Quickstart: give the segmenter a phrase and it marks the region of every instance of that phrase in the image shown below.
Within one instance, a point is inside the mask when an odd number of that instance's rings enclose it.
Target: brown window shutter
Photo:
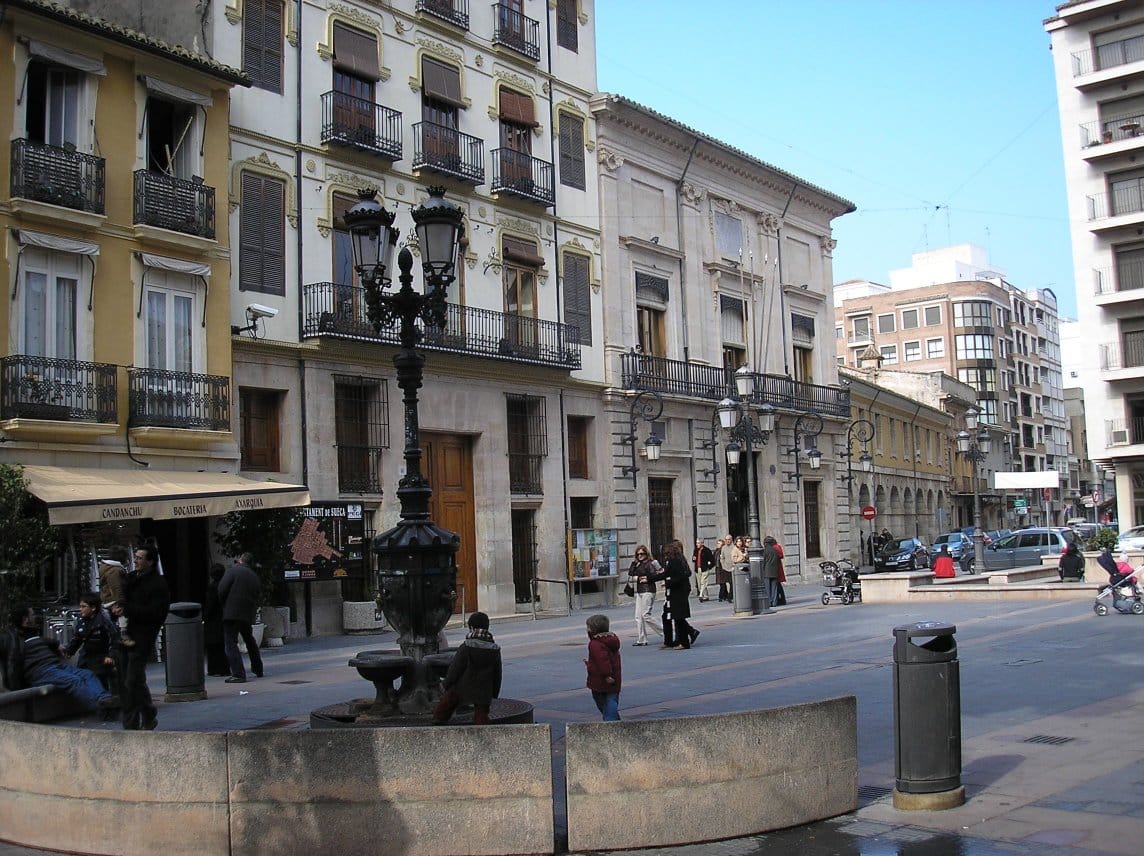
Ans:
[[[424,95],[458,107],[464,107],[461,93],[460,72],[455,68],[439,62],[428,57],[422,57],[422,89]]]
[[[559,117],[559,137],[560,181],[563,185],[584,190],[586,185],[583,134],[583,120],[563,111]]]
[[[571,252],[563,254],[564,320],[567,325],[578,328],[579,334],[578,342],[583,345],[592,345],[590,283],[590,260],[585,256]]]
[[[380,77],[376,37],[335,21],[334,26],[334,53],[333,62],[334,66],[355,76],[376,82]]]
[[[346,229],[344,218],[346,213],[360,200],[356,198],[340,194],[334,194],[332,201],[332,208],[333,224],[336,229]]]
[[[500,119],[507,122],[532,127],[536,126],[533,101],[531,97],[525,94],[516,92],[502,87],[500,91]]]
[[[241,187],[239,259],[239,289],[276,294],[285,294],[285,182],[245,170],[242,176]]]
[[[530,267],[539,268],[544,266],[544,258],[538,254],[534,243],[506,236],[503,240],[503,256],[505,260]]]
[[[262,210],[264,238],[264,280],[267,292],[275,294],[285,294],[285,183],[275,179],[266,179]]]

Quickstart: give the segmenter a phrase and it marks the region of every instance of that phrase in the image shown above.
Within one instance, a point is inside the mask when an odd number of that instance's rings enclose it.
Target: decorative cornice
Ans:
[[[261,152],[257,155],[232,163],[231,171],[229,197],[228,201],[230,210],[234,210],[241,206],[241,176],[244,171],[256,172],[282,181],[287,185],[284,195],[284,204],[286,216],[291,226],[297,228],[299,220],[295,194],[291,192],[292,175],[273,161],[266,152]]]
[[[776,237],[783,224],[783,220],[778,216],[769,212],[765,212],[758,215],[756,222],[762,234],[772,237]]]
[[[828,258],[832,257],[832,254],[837,245],[837,241],[827,236],[820,236],[819,240],[823,255]]]
[[[613,150],[600,146],[597,151],[597,162],[606,172],[615,172],[625,163],[624,158]]]
[[[348,196],[356,195],[358,191],[367,188],[376,188],[380,197],[384,199],[384,184],[375,180],[368,180],[356,174],[338,173],[327,173],[323,190],[323,195],[325,204],[321,216],[315,217],[314,224],[322,238],[328,238],[333,229],[333,198],[336,193],[340,192]]]
[[[680,260],[685,259],[685,253],[680,251],[640,237],[634,236],[620,235],[619,242],[628,249],[637,248],[658,255],[669,257],[673,259]]]
[[[378,54],[378,69],[379,79],[384,82],[390,78],[391,70],[384,66],[382,59],[383,29],[382,21],[356,8],[331,2],[326,20],[324,37],[325,41],[319,41],[316,46],[316,50],[321,60],[330,61],[334,56],[334,26],[337,21],[342,21],[356,28],[367,30],[374,36]]]
[[[427,38],[422,37],[417,39],[417,44],[428,52],[451,60],[464,66],[464,58],[461,52],[441,42]]]
[[[707,191],[689,182],[684,182],[680,190],[681,198],[683,202],[691,207],[698,208],[707,195]]]
[[[512,88],[525,91],[531,94],[535,94],[536,90],[536,80],[528,79],[514,72],[498,69],[493,72],[493,78],[508,84]]]

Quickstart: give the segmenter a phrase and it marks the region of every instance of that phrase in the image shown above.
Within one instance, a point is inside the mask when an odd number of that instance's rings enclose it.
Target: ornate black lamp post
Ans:
[[[443,198],[444,188],[428,188],[429,200],[412,211],[425,281],[424,292],[413,290],[412,253],[405,247],[398,253],[399,290],[389,293],[392,254],[398,238],[394,215],[377,203],[374,189],[361,190],[359,202],[344,215],[351,234],[355,266],[365,290],[369,321],[378,332],[398,321],[400,349],[393,359],[404,402],[405,474],[400,480],[397,493],[401,508],[398,524],[373,538],[372,551],[378,557],[377,604],[397,633],[401,653],[412,662],[397,663],[406,669],[396,703],[404,714],[428,713],[433,703],[425,658],[438,652],[438,635],[452,615],[456,593],[456,555],[461,539],[454,533],[437,526],[428,518],[432,488],[421,473],[417,390],[421,387],[425,357],[414,349],[423,335],[417,323],[442,328],[446,320],[446,289],[453,280],[463,214],[459,208]]]
[[[623,475],[631,474],[634,488],[637,484],[636,473],[640,470],[636,464],[636,428],[639,419],[653,425],[653,429],[644,445],[646,458],[650,462],[658,461],[663,440],[654,431],[654,422],[662,415],[663,401],[659,393],[653,390],[643,390],[632,399],[629,416],[629,434],[622,438],[622,442],[631,447],[631,464],[622,468]]]
[[[757,407],[752,404],[756,376],[745,365],[735,372],[737,399],[725,398],[719,403],[717,411],[721,427],[728,432],[730,440],[726,446],[726,455],[729,467],[740,464],[743,449],[747,451],[747,475],[749,504],[748,517],[748,533],[752,543],[748,550],[751,585],[751,614],[771,613],[769,599],[762,575],[762,548],[757,492],[752,453],[755,444],[766,445],[775,426],[774,408],[765,402]],[[756,426],[753,414],[757,414],[758,422]]]
[[[972,463],[972,485],[974,501],[974,571],[984,568],[984,533],[982,527],[982,509],[978,481],[980,464],[986,459],[991,448],[991,438],[987,429],[982,425],[975,438],[972,433],[977,431],[979,411],[974,408],[969,408],[965,415],[966,430],[960,431],[957,436],[957,452]]]
[[[802,440],[809,439],[812,444],[804,451],[811,469],[816,470],[820,468],[822,454],[814,444],[814,439],[821,433],[823,426],[823,420],[817,412],[807,411],[797,417],[794,428],[794,441],[793,446],[787,449],[787,453],[794,456],[795,466],[795,471],[788,474],[788,480],[793,479],[800,482],[801,476]]]
[[[853,420],[847,431],[847,442],[845,450],[841,453],[847,464],[847,474],[840,478],[847,483],[848,497],[852,494],[852,482],[855,477],[852,471],[853,445],[857,440],[861,445],[861,454],[859,458],[859,463],[863,472],[870,473],[873,468],[873,459],[869,452],[869,444],[875,435],[875,426],[871,421],[864,419]],[[873,521],[871,518],[869,538],[873,538]]]

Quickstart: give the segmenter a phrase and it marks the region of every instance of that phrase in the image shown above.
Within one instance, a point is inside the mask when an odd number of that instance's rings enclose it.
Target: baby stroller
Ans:
[[[1109,604],[1117,611],[1123,613],[1144,614],[1144,603],[1141,599],[1137,583],[1141,567],[1128,574],[1116,574],[1111,576],[1108,584],[1100,588],[1094,602],[1093,608],[1097,615],[1103,616],[1109,613]]]
[[[838,562],[826,561],[819,563],[823,574],[823,584],[831,591],[822,593],[821,598],[823,605],[827,605],[834,599],[839,600],[842,604],[847,605],[862,600],[858,569],[851,561],[841,558]]]

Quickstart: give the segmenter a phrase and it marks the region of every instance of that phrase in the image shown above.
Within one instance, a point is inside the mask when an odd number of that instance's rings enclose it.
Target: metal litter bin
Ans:
[[[202,605],[192,602],[177,602],[170,605],[168,616],[164,624],[165,638],[166,701],[188,701],[206,698],[203,627],[201,617]]]
[[[893,679],[896,787],[899,792],[911,794],[930,794],[960,788],[961,758],[960,686],[954,625],[929,621],[895,627]]]
[[[752,608],[752,584],[748,565],[734,566],[732,572],[733,611],[735,615],[749,615],[754,614]]]

